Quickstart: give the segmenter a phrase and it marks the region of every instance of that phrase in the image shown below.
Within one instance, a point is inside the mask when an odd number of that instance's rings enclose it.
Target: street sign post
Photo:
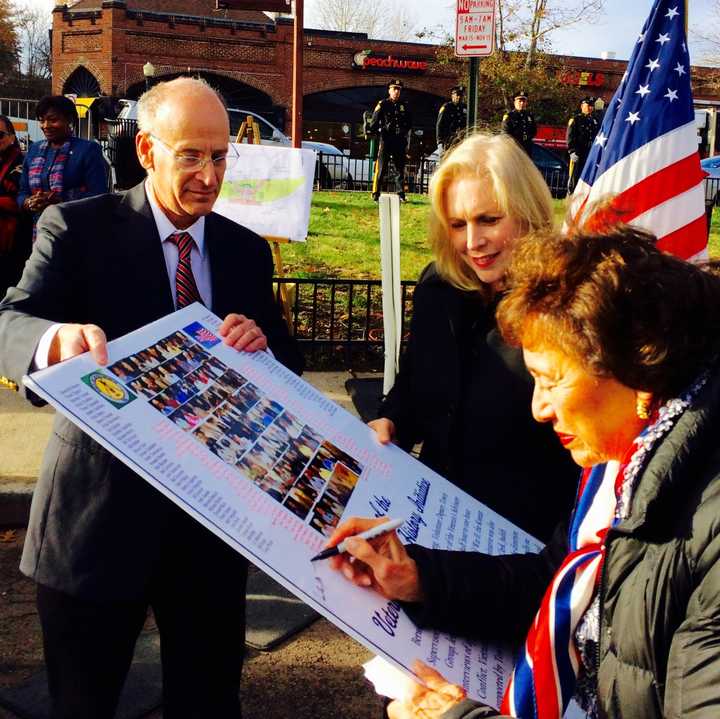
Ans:
[[[495,0],[457,0],[456,25],[455,55],[459,57],[469,57],[486,56],[492,54],[494,47],[495,23]]]

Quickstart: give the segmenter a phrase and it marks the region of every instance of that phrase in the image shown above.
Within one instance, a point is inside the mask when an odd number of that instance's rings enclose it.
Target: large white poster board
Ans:
[[[281,237],[296,241],[303,241],[307,238],[316,158],[314,150],[279,146],[232,143],[240,158],[226,173],[220,195],[214,207],[215,211],[263,236]]]
[[[351,636],[407,672],[417,657],[465,688],[470,696],[498,707],[513,660],[509,649],[417,629],[397,604],[347,582],[323,562],[309,562],[344,515],[388,516],[407,520],[399,532],[404,540],[431,547],[497,553],[538,551],[541,544],[396,447],[378,445],[371,430],[265,353],[243,354],[224,346],[215,335],[221,320],[197,303],[109,344],[109,366],[99,368],[87,354],[25,377],[25,384],[87,432],[179,506]]]

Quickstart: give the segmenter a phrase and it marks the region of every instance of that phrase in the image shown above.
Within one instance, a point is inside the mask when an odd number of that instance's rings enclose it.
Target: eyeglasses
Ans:
[[[199,172],[204,169],[207,164],[211,161],[215,168],[225,167],[225,169],[231,169],[236,163],[239,158],[237,151],[232,145],[228,145],[227,151],[215,153],[209,157],[198,153],[189,151],[183,152],[178,152],[158,137],[149,132],[149,136],[168,152],[172,155],[177,168],[184,172],[193,173]]]
[[[4,137],[8,137],[12,136],[12,133],[0,130],[0,140],[6,138]]]

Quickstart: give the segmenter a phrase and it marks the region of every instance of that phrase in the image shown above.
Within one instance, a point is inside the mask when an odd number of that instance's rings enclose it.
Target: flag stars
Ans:
[[[595,144],[600,145],[598,146],[604,147],[606,142],[608,138],[601,132],[596,136],[594,145]]]
[[[668,88],[667,93],[663,97],[668,98],[671,103],[674,101],[678,99],[678,91]]]
[[[645,67],[649,69],[650,71],[651,72],[656,69],[660,67],[659,58],[660,57],[657,58],[649,61],[649,62]]]
[[[629,115],[628,116],[625,121],[626,122],[630,122],[631,126],[640,121],[640,117],[639,112],[631,112],[627,114]]]
[[[645,37],[645,33],[641,33],[638,38],[638,43],[640,43],[644,42]]]
[[[676,5],[674,8],[670,8],[666,14],[665,17],[671,20],[672,20],[679,15],[679,13]]]
[[[640,85],[638,90],[634,94],[639,94],[643,99],[646,95],[650,94],[649,84],[647,85]]]
[[[682,64],[678,62],[676,68],[674,68],[674,71],[678,73],[679,76],[686,74],[685,68]]]
[[[670,36],[667,34],[660,34],[656,40],[656,42],[660,43],[662,48],[662,46],[666,43],[670,41]]]

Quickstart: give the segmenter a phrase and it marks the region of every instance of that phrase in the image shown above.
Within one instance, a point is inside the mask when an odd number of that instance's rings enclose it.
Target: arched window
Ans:
[[[83,66],[78,66],[70,75],[65,82],[62,90],[63,94],[74,94],[79,97],[95,97],[100,96],[101,92],[100,85],[94,75]]]

